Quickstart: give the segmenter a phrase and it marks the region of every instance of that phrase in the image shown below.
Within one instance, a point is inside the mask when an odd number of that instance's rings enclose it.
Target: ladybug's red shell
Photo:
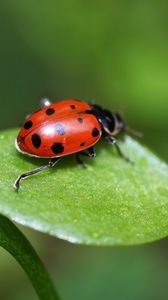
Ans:
[[[84,102],[81,102],[77,100],[67,100],[55,103],[48,106],[31,115],[26,121],[17,138],[17,143],[16,145],[18,150],[29,155],[40,157],[59,157],[84,150],[94,145],[100,138],[102,133],[100,124],[95,116],[89,113],[91,109],[90,105]]]
[[[77,112],[76,113],[81,111],[90,110],[90,105],[84,102],[77,100],[73,99],[69,99],[69,100],[60,101],[52,104],[41,109],[32,114],[26,121],[23,128],[22,128],[20,133],[22,137],[26,136],[28,134],[28,130],[32,130],[32,128],[34,129],[40,125],[53,117],[55,118],[62,115],[66,115],[73,112]],[[33,127],[31,126],[33,123]]]

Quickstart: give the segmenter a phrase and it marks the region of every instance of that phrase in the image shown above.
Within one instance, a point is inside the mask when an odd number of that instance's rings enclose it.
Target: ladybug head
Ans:
[[[120,133],[121,132],[127,132],[134,136],[138,137],[142,137],[142,133],[138,132],[131,128],[125,125],[125,124],[121,116],[118,112],[111,113],[110,111],[106,110],[104,110],[106,122],[107,122],[107,128],[104,128],[106,132],[114,136]]]
[[[104,134],[108,134],[114,136],[120,133],[121,132],[128,132],[135,136],[141,137],[142,136],[141,133],[135,131],[129,127],[126,126],[121,116],[118,112],[112,112],[103,108],[100,106],[96,104],[92,104],[94,105],[91,105],[92,110],[91,110],[94,115],[96,116],[100,123],[101,123]]]
[[[105,109],[98,105],[94,104],[93,106],[92,104],[92,112],[98,119],[102,126],[104,133],[106,133],[112,135],[116,135],[121,132],[125,130],[125,125],[119,113],[115,112],[116,113],[110,112],[111,111]]]
[[[112,135],[116,135],[121,132],[124,131],[125,127],[125,125],[119,113],[117,112],[114,113],[107,110],[103,110],[104,112],[104,117],[106,121],[106,128],[104,128],[105,131]]]

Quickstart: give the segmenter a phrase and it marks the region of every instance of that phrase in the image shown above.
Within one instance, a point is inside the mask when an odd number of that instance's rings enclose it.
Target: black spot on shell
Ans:
[[[53,154],[60,154],[64,151],[64,147],[63,147],[62,143],[55,143],[51,146],[51,150],[55,153]]]
[[[52,108],[48,108],[46,111],[46,112],[47,115],[51,115],[55,113],[55,110]]]
[[[61,135],[61,136],[65,134],[65,131],[63,125],[62,125],[58,123],[59,124],[56,124],[55,128],[58,134]]]
[[[39,135],[37,134],[33,134],[32,137],[31,136],[33,146],[37,149],[40,147],[41,143],[41,139]]]
[[[85,142],[82,142],[80,145],[81,147],[85,145]]]
[[[93,137],[97,137],[99,134],[99,130],[97,128],[93,128],[92,131],[92,135]]]
[[[33,126],[33,122],[30,120],[28,121],[24,124],[24,129],[28,130],[29,129]]]
[[[70,105],[71,109],[75,109],[77,107],[74,105]]]
[[[77,117],[77,119],[79,123],[83,123],[83,119],[79,117],[78,119]]]

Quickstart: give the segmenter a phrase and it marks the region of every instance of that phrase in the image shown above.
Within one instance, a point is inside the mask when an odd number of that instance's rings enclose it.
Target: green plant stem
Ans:
[[[0,214],[0,245],[8,251],[19,263],[23,268],[27,274],[31,281],[38,295],[41,300],[58,300],[60,299],[49,276],[49,275],[37,254],[29,242],[26,238],[14,224],[8,219]]]

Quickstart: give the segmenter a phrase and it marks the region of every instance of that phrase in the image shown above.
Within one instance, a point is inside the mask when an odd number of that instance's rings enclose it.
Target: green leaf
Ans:
[[[33,248],[29,242],[17,227],[9,220],[5,216],[0,215],[0,246],[4,248],[11,254],[12,254],[19,263],[23,268],[29,277],[38,295],[41,300],[59,300],[59,298],[50,279],[48,274],[38,256]]]
[[[119,142],[122,151],[134,161],[134,165],[127,163],[118,156],[113,148],[104,142],[97,144],[97,155],[96,159],[84,159],[87,163],[87,169],[83,169],[75,163],[75,159],[72,155],[61,160],[56,167],[33,176],[22,182],[22,187],[18,193],[13,189],[13,184],[17,176],[24,172],[45,164],[46,160],[28,157],[17,152],[14,147],[14,141],[18,131],[16,129],[3,132],[0,135],[0,142],[1,146],[0,151],[1,162],[0,175],[0,212],[13,220],[30,227],[75,243],[98,245],[127,245],[144,243],[162,238],[168,235],[168,166],[164,163],[148,150],[128,136],[125,140]]]

